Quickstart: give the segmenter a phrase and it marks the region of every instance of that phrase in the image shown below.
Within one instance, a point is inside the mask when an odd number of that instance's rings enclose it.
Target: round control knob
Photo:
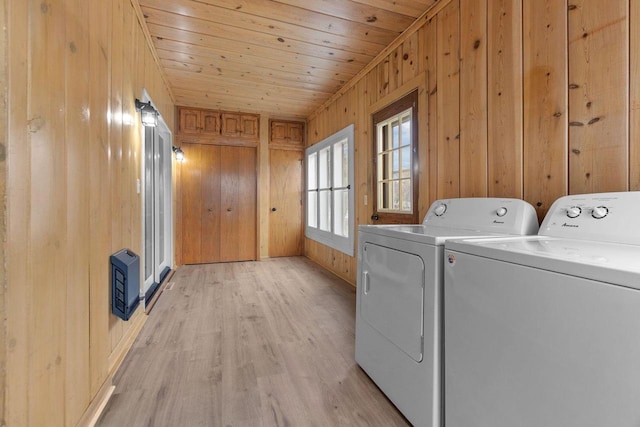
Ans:
[[[507,208],[503,207],[500,207],[496,212],[496,213],[498,217],[502,217],[506,215],[507,213]]]
[[[604,218],[608,213],[608,208],[604,206],[599,206],[592,209],[592,217],[598,219]]]
[[[441,216],[445,213],[447,209],[447,205],[445,204],[441,204],[434,208],[434,214],[437,216]]]
[[[571,218],[575,218],[579,216],[582,212],[582,210],[580,207],[574,206],[567,209],[567,217]]]

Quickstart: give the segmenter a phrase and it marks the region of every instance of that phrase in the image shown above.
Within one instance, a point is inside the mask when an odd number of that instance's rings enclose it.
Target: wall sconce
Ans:
[[[185,160],[183,151],[180,147],[172,146],[172,151],[175,153],[177,161],[182,162]]]
[[[141,112],[141,121],[144,126],[149,127],[153,127],[157,126],[159,112],[152,106],[150,101],[147,103],[142,102],[136,98],[135,102],[135,106],[136,110]]]

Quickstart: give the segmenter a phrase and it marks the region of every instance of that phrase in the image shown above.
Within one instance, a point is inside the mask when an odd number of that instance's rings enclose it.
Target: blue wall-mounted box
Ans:
[[[139,303],[140,281],[140,257],[129,249],[123,249],[110,256],[111,266],[112,300],[112,313],[126,321],[129,319],[136,309]]]

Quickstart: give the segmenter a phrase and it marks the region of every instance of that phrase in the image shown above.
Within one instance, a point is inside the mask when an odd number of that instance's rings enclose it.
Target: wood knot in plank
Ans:
[[[373,15],[368,17],[367,16],[366,20],[368,23],[372,23],[377,21],[377,17]]]
[[[596,117],[592,119],[588,122],[588,126],[589,125],[599,122],[601,119],[600,117]]]
[[[575,121],[571,121],[573,122],[569,122],[569,126],[583,126],[585,125],[581,122]]]
[[[568,10],[575,10],[577,9],[577,5],[570,4],[569,6],[568,4]]]
[[[30,133],[35,133],[37,132],[44,127],[46,121],[43,117],[39,116],[35,116],[35,117],[28,121],[28,125]]]
[[[558,118],[562,116],[562,113],[561,112],[557,112],[552,115],[557,118]]]
[[[409,57],[409,56],[406,52],[403,56],[403,60],[407,60]]]
[[[582,152],[578,149],[573,149],[571,150],[574,154],[578,155]]]
[[[480,39],[476,39],[473,45],[474,50],[479,48],[481,43]]]
[[[578,84],[572,83],[570,84],[569,85],[569,89],[576,89],[580,87]]]

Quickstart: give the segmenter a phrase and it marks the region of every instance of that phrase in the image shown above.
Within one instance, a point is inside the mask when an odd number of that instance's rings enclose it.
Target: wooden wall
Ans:
[[[356,224],[371,223],[372,205],[364,203],[365,196],[372,200],[372,168],[371,113],[416,87],[420,89],[420,185],[419,208],[421,218],[435,198],[490,196],[523,198],[536,207],[540,220],[554,200],[561,195],[594,192],[640,190],[640,4],[629,0],[596,1],[590,0],[442,0],[351,83],[309,118],[309,144],[314,144],[351,123],[356,125]],[[352,283],[356,281],[356,259],[307,239],[306,255]]]
[[[7,38],[0,38],[2,53],[0,80],[6,82],[0,128],[2,132],[0,170],[4,170],[4,146],[7,151],[6,207],[2,211],[6,252],[0,297],[0,314],[5,310],[0,356],[6,374],[3,403],[0,407],[0,424],[14,426],[75,426],[111,376],[145,318],[141,310],[127,323],[110,314],[109,255],[124,247],[142,253],[141,197],[136,190],[136,179],[141,178],[141,127],[134,103],[145,87],[168,124],[174,126],[174,104],[148,46],[131,0],[79,0],[39,1],[7,1],[0,14]]]

